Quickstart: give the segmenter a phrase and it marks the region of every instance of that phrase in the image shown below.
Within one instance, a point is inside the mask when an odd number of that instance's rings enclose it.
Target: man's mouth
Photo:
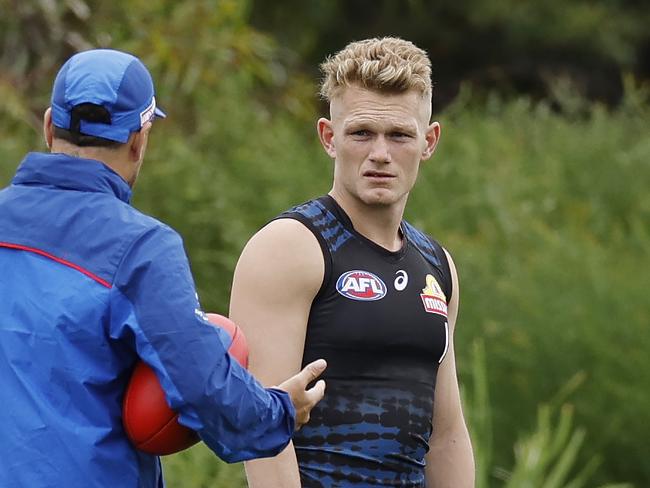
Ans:
[[[363,174],[364,177],[373,178],[385,179],[390,178],[394,178],[395,176],[394,174],[387,172],[382,171],[368,170],[370,171],[365,171]]]

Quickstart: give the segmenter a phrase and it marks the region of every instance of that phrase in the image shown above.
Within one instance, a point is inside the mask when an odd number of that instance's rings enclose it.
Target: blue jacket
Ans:
[[[174,230],[129,206],[131,190],[122,178],[101,162],[54,154],[30,153],[19,167],[11,185],[0,192],[0,403],[3,414],[0,424],[0,486],[49,487],[150,487],[163,485],[159,458],[136,451],[127,439],[121,423],[122,398],[134,364],[140,357],[155,370],[171,407],[180,413],[180,423],[194,429],[218,456],[229,462],[277,454],[286,446],[293,432],[295,412],[286,392],[262,388],[253,377],[225,352],[230,341],[226,332],[207,323],[201,311],[181,239]]]

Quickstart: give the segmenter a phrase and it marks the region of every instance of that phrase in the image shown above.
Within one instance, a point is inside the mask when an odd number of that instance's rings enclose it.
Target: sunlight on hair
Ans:
[[[324,75],[320,91],[321,96],[329,102],[339,89],[354,84],[359,84],[366,88],[389,92],[402,92],[410,90],[417,90],[424,96],[430,96],[432,91],[431,74],[431,63],[426,52],[409,41],[393,37],[371,39],[350,43],[342,50],[330,57],[320,66]]]

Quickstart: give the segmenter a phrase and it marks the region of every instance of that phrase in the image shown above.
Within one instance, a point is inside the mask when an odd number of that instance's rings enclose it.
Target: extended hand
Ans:
[[[296,414],[295,425],[296,423],[296,430],[300,429],[303,425],[309,421],[312,408],[323,398],[325,391],[325,380],[319,380],[311,389],[306,390],[307,385],[320,376],[328,365],[324,359],[319,359],[306,366],[297,374],[280,384],[277,388],[285,391],[288,393],[295,408]]]

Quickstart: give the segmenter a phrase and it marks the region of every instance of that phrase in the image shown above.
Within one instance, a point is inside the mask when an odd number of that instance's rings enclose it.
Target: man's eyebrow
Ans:
[[[413,132],[417,132],[418,128],[416,123],[410,123],[402,121],[397,120],[389,123],[389,131],[393,132],[396,131]],[[374,126],[378,125],[375,121],[370,118],[355,118],[357,119],[345,121],[343,125],[344,130],[348,130],[351,128],[365,127],[370,126]]]
[[[345,131],[361,129],[366,129],[374,125],[367,120],[360,120],[358,119],[353,121],[348,121],[343,124],[343,130]]]
[[[417,126],[416,124],[412,124],[400,122],[393,124],[392,129],[392,131],[414,132],[418,131],[417,130]]]

